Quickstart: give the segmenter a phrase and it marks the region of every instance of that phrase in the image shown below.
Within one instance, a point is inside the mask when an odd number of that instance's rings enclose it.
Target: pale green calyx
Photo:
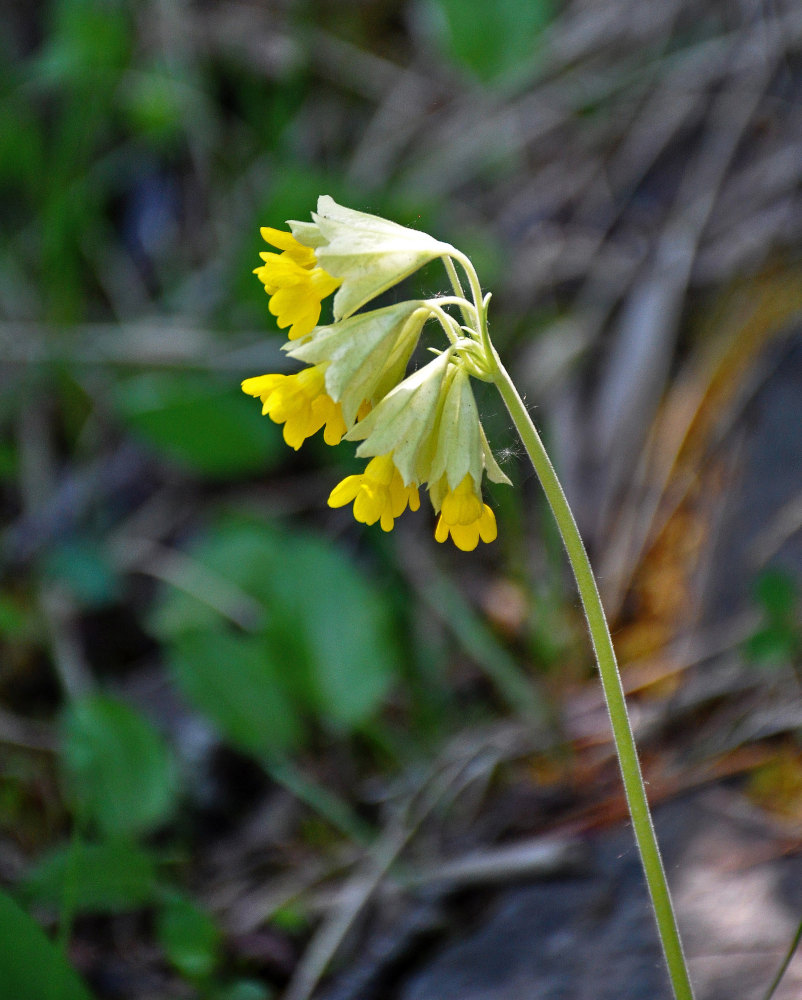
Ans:
[[[488,477],[492,482],[511,486],[512,482],[499,466],[493,454],[480,421],[479,427],[485,470]]]
[[[345,424],[351,427],[363,402],[375,403],[400,381],[431,311],[425,304],[417,300],[410,300],[372,311],[361,313],[327,326],[318,327],[302,341],[289,343],[285,348],[291,357],[313,364],[328,362],[326,370],[326,389],[331,398],[341,403]]]
[[[375,216],[339,206],[330,196],[319,197],[317,213],[313,213],[314,224],[291,221],[289,225],[296,239],[302,244],[314,248],[317,261],[330,274],[343,281],[333,301],[334,319],[339,320],[349,317],[361,307],[433,259],[454,254],[455,248],[424,233]]]
[[[456,369],[445,390],[440,410],[431,465],[427,479],[433,481],[445,476],[451,489],[455,489],[469,473],[478,489],[480,488],[484,463],[478,411],[475,402],[468,375],[462,366],[455,366]]]
[[[452,354],[446,351],[410,375],[389,392],[369,414],[352,428],[345,437],[350,440],[363,440],[356,453],[362,458],[392,453],[394,462],[405,484],[420,483],[427,478],[428,462],[438,406]]]

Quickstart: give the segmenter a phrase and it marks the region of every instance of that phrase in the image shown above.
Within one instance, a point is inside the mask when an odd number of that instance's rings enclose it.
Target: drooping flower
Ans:
[[[497,536],[496,520],[492,510],[483,500],[475,485],[473,478],[468,473],[455,489],[446,489],[440,505],[440,512],[435,531],[435,539],[442,543],[450,536],[457,547],[464,551],[471,551],[475,549],[480,539],[487,543],[494,541]],[[440,490],[446,484],[440,483]]]
[[[455,248],[424,233],[367,213],[355,211],[339,205],[330,196],[319,197],[317,212],[312,214],[315,223],[289,221],[289,225],[298,242],[313,249],[320,265],[343,282],[334,299],[333,309],[335,320],[347,318],[368,302],[398,283],[431,260],[456,253]]]
[[[254,270],[270,296],[269,310],[277,319],[279,328],[290,327],[289,339],[293,340],[305,336],[313,330],[320,317],[322,301],[338,288],[341,282],[318,265],[314,249],[298,242],[292,234],[265,227],[261,231],[264,240],[283,252],[278,254],[269,252],[259,253],[264,263]]]
[[[353,501],[353,513],[357,521],[370,525],[378,521],[385,532],[392,530],[395,521],[407,507],[414,511],[418,509],[420,504],[417,484],[405,484],[393,460],[392,453],[371,458],[363,473],[349,476],[338,484],[331,492],[327,503],[334,508],[341,507]]]
[[[350,428],[365,400],[377,402],[400,381],[419,339],[422,327],[430,316],[430,309],[417,299],[356,315],[328,326],[317,327],[307,338],[283,348],[294,358],[312,364],[326,363],[326,385],[329,395],[341,404],[346,423]]]
[[[367,457],[392,453],[395,464],[405,484],[424,482],[428,477],[433,430],[436,424],[436,415],[448,369],[451,355],[445,351],[426,365],[418,369],[392,389],[366,417],[348,431],[347,440],[362,440],[357,450],[357,456]]]
[[[299,449],[304,440],[324,427],[324,441],[330,445],[338,445],[346,430],[346,426],[340,405],[329,396],[325,387],[325,365],[317,365],[302,370],[292,375],[270,374],[249,378],[243,381],[242,388],[245,393],[260,398],[263,404],[262,413],[268,415],[277,424],[284,424],[283,435],[285,442],[295,450]]]

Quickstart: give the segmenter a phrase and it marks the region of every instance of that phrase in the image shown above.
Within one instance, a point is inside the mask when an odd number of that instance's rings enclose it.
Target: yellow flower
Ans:
[[[329,506],[336,508],[354,501],[353,512],[357,521],[370,525],[380,520],[381,528],[387,532],[393,529],[395,518],[399,517],[407,507],[414,511],[418,509],[420,504],[417,485],[405,486],[402,478],[392,459],[392,453],[375,457],[369,462],[362,474],[349,476],[337,485],[331,493],[328,500]]]
[[[263,404],[262,413],[269,415],[274,422],[284,424],[283,435],[285,442],[296,451],[306,439],[324,427],[324,441],[330,445],[338,445],[346,430],[341,408],[325,391],[325,365],[316,365],[292,375],[270,374],[249,378],[241,382],[244,393],[260,398]]]
[[[261,253],[264,264],[254,270],[270,296],[269,310],[277,319],[279,328],[290,327],[289,339],[293,340],[309,334],[319,322],[322,301],[339,287],[341,280],[333,277],[326,271],[318,266],[314,249],[300,244],[291,233],[265,227],[261,231],[263,238],[283,253]]]
[[[476,548],[479,539],[488,543],[494,541],[497,536],[496,520],[492,510],[484,503],[471,475],[466,475],[456,488],[447,492],[443,498],[434,538],[439,542],[444,542],[450,534],[455,545],[463,551],[471,551]]]

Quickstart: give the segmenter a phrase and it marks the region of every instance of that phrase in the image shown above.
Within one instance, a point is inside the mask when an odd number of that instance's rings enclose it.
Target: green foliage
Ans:
[[[188,106],[187,96],[189,89],[187,83],[166,67],[145,67],[125,80],[121,95],[121,105],[133,132],[144,137],[157,148],[170,149],[179,141],[183,130],[182,118],[185,113],[203,114],[204,110],[196,99]]]
[[[165,373],[141,374],[117,385],[115,390],[119,412],[131,430],[167,459],[176,460],[189,469],[208,476],[221,477],[270,468],[284,449],[280,433],[270,420],[261,416],[259,406],[239,392],[235,382],[189,373]]]
[[[802,652],[802,631],[797,617],[798,593],[795,581],[786,573],[776,570],[768,570],[759,577],[755,586],[755,596],[762,613],[762,623],[743,645],[744,653],[751,662],[764,666],[777,666],[796,662]]]
[[[176,896],[164,904],[157,917],[157,935],[165,954],[171,963],[189,980],[206,980],[215,970],[219,961],[221,949],[221,934],[216,924],[208,914],[186,898]]]
[[[122,912],[154,903],[158,890],[156,866],[150,853],[128,841],[112,840],[101,843],[84,843],[76,838],[72,842],[58,847],[40,859],[28,873],[23,884],[26,900],[36,904],[43,904],[77,913],[109,913]]]
[[[61,83],[73,87],[98,83],[98,74],[118,71],[125,65],[130,47],[130,26],[128,14],[122,3],[105,0],[57,0],[51,7],[51,20],[49,42],[38,66],[41,79]]]
[[[196,708],[216,725],[220,732],[234,745],[257,756],[291,749],[300,743],[302,728],[301,720],[288,689],[286,675],[293,661],[283,648],[260,637],[234,635],[214,628],[192,631],[177,637],[171,648],[170,661],[175,679]],[[280,635],[278,640],[292,638]]]
[[[31,616],[31,609],[23,604],[19,597],[9,592],[0,591],[0,637],[20,641],[33,638],[34,626]]]
[[[213,603],[179,590],[168,590],[151,622],[154,633],[166,644],[176,680],[199,709],[209,716],[233,743],[257,755],[282,751],[298,742],[307,716],[317,717],[330,731],[348,733],[373,715],[398,671],[400,656],[391,615],[380,595],[343,553],[322,538],[297,534],[252,521],[226,520],[199,542],[191,556],[204,578],[218,582],[206,591],[218,593],[221,601],[240,601],[240,609]],[[250,631],[232,631],[231,613]],[[243,623],[242,614],[252,617]]]
[[[35,921],[7,895],[0,890],[0,989],[3,997],[11,1000],[91,1000],[91,995],[77,974],[68,963],[63,954],[47,937]]]
[[[532,64],[535,58],[540,34],[552,19],[554,12],[554,0],[495,0],[491,4],[481,0],[431,0],[436,30],[445,51],[454,62],[466,68],[485,83],[510,76]]]
[[[147,719],[125,703],[104,695],[91,695],[72,703],[65,712],[62,721],[63,750],[61,760],[65,784],[77,816],[107,836],[137,835],[152,830],[167,819],[175,803],[175,775],[173,762],[163,738]]]

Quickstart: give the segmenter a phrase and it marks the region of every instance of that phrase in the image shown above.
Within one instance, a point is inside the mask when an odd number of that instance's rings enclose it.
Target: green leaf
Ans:
[[[294,658],[284,654],[279,644],[269,644],[259,637],[230,634],[219,629],[182,634],[168,655],[174,678],[194,706],[210,720],[231,743],[257,756],[289,749],[299,743],[302,730],[300,717],[287,692],[285,676],[294,666]]]
[[[250,521],[231,521],[223,524],[195,547],[191,557],[217,592],[204,602],[201,595],[169,589],[152,619],[150,628],[168,645],[176,677],[193,702],[235,742],[253,751],[290,745],[299,737],[299,717],[311,711],[336,732],[348,731],[366,720],[377,708],[398,670],[399,652],[390,609],[377,585],[358,571],[345,554],[324,538],[295,534]],[[262,620],[249,635],[232,633],[223,609],[213,610],[225,588],[253,600],[262,610]]]
[[[779,666],[791,662],[799,650],[799,639],[796,633],[781,625],[771,624],[763,628],[759,629],[747,639],[744,645],[744,653],[751,662],[769,666]]]
[[[110,3],[105,0],[63,0],[51,5],[53,15],[46,46],[37,66],[38,75],[45,81],[69,87],[93,82],[99,72],[113,73],[121,71],[128,57],[132,35],[130,17],[123,5]]]
[[[66,787],[77,814],[107,835],[146,833],[167,819],[175,803],[175,775],[172,757],[161,735],[147,719],[125,703],[104,695],[90,695],[72,703],[65,713],[62,722],[63,743],[62,766]]]
[[[293,545],[291,572],[285,574],[284,586],[295,601],[299,620],[310,646],[312,674],[311,703],[326,723],[339,732],[349,731],[370,717],[381,702],[399,668],[398,644],[388,606],[380,590],[360,573],[342,552],[322,539],[298,536]]]
[[[509,75],[531,63],[537,51],[537,42],[542,31],[552,19],[554,12],[554,0],[493,0],[492,4],[484,0],[432,0],[431,8],[435,15],[434,32],[450,57],[486,82]]]
[[[62,953],[50,940],[35,921],[7,895],[0,890],[0,989],[7,1000],[91,1000],[91,995],[79,976],[69,964]]]
[[[755,586],[756,597],[765,610],[770,620],[776,622],[786,622],[794,617],[798,594],[796,582],[790,574],[779,570],[772,569],[766,571],[759,577]]]
[[[259,406],[243,395],[235,378],[221,383],[217,378],[190,373],[159,373],[142,374],[117,385],[117,407],[131,430],[166,458],[176,460],[194,471],[213,477],[233,475],[268,469],[276,463],[283,450],[279,430],[268,418],[261,415]]]
[[[168,901],[157,916],[157,932],[160,943],[170,961],[182,975],[191,980],[207,979],[214,971],[220,958],[221,934],[214,920],[190,900],[180,897]]]
[[[35,864],[23,882],[23,890],[27,899],[36,904],[48,904],[60,910],[66,908],[73,912],[106,913],[122,912],[151,904],[156,898],[158,887],[155,865],[151,855],[127,842],[119,841],[91,844],[75,841],[56,849]]]

